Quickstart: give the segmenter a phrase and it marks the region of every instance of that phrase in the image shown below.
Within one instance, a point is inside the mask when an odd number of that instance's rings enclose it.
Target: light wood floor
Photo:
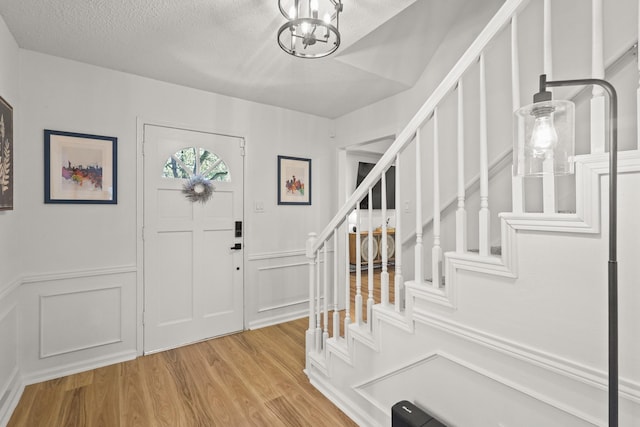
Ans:
[[[357,426],[311,385],[302,371],[304,367],[304,335],[309,319],[301,319],[297,321],[211,340],[74,375],[27,386],[7,427],[66,427],[79,426],[130,427],[139,426],[204,427],[217,426],[232,427],[255,426]]]

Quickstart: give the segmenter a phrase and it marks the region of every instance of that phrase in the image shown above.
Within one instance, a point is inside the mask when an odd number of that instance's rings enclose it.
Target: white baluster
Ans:
[[[422,284],[424,279],[423,272],[423,264],[424,260],[423,255],[423,237],[422,214],[422,177],[421,140],[420,136],[421,132],[420,126],[416,131],[415,143],[416,155],[416,169],[415,173],[416,187],[416,195],[415,199],[416,207],[416,229],[415,258],[415,284]]]
[[[322,351],[322,335],[321,312],[322,314],[321,305],[321,292],[320,261],[320,251],[317,251],[316,254],[316,302],[316,335],[315,333],[316,341],[316,351],[318,352]]]
[[[329,296],[328,292],[329,290],[328,281],[329,283],[328,272],[328,261],[327,242],[325,241],[323,248],[323,263],[324,261],[323,270],[323,288],[324,300],[323,323],[323,334],[322,347],[326,354],[326,346],[327,340],[329,336],[328,327],[329,311],[328,306]]]
[[[637,114],[637,143],[636,148],[640,150],[640,60],[637,61],[638,71],[638,79],[637,100],[636,104]],[[638,9],[638,36],[640,41],[640,2],[639,0]],[[636,46],[636,55],[640,58],[640,42]]]
[[[512,108],[514,112],[521,107],[520,95],[519,62],[518,20],[517,14],[511,18],[511,66],[512,88]],[[512,208],[514,213],[523,213],[525,209],[524,179],[522,175],[514,175],[512,178]],[[514,154],[514,167],[524,168],[524,136],[519,136],[517,140],[519,144],[518,148]],[[518,132],[522,133],[525,131],[518,126]]]
[[[315,330],[316,328],[314,306],[315,308],[315,281],[316,273],[315,256],[312,249],[317,239],[317,234],[312,232],[308,236],[306,244],[306,254],[309,274],[308,278],[309,284],[309,322],[308,329],[306,333],[306,368],[310,370],[309,355],[312,350],[316,350],[315,343]]]
[[[368,223],[369,221],[368,230],[368,260],[367,267],[368,265],[367,286],[368,290],[367,309],[367,323],[371,331],[372,325],[372,312],[374,301],[373,297],[374,279],[374,259],[375,255],[373,251],[374,247],[373,245],[374,241],[373,226],[373,203],[372,188],[369,188],[368,197]]]
[[[362,283],[361,240],[361,226],[362,222],[361,220],[360,201],[356,205],[357,224],[356,231],[356,285],[355,308],[355,314],[356,322],[359,326],[362,322],[362,315],[363,299],[361,291],[362,287]]]
[[[603,35],[604,29],[603,0],[592,0],[592,78],[604,79],[605,75],[604,52],[604,40]],[[605,153],[605,147],[606,133],[605,124],[605,102],[604,91],[599,85],[593,85],[591,104],[591,153]]]
[[[556,208],[555,177],[553,173],[554,165],[554,161],[553,157],[547,157],[543,163],[543,170],[545,173],[543,176],[543,213],[556,213]],[[551,0],[544,0],[543,39],[543,49],[544,61],[543,68],[549,81],[553,80],[552,75],[553,66],[552,65],[552,47]]]
[[[389,304],[389,287],[388,258],[388,247],[387,242],[388,234],[386,217],[387,219],[387,204],[386,197],[387,199],[386,182],[386,171],[383,171],[381,178],[381,194],[382,228],[382,232],[379,250],[381,253],[382,268],[380,277],[381,283],[381,303],[386,308]]]
[[[441,275],[442,253],[440,238],[441,232],[440,204],[439,161],[439,139],[438,108],[436,107],[433,114],[433,203],[433,237],[432,260],[432,286],[436,288],[440,287],[441,283]]]
[[[457,195],[458,205],[456,213],[456,252],[464,254],[467,250],[467,214],[465,206],[465,182],[464,159],[464,102],[463,81],[459,80],[457,90],[457,102],[458,100],[457,112]]]
[[[480,59],[480,200],[479,223],[479,254],[487,257],[490,253],[490,215],[488,197],[489,199],[488,176],[488,140],[487,117],[486,83],[484,54],[481,54]]]
[[[333,296],[334,300],[333,315],[333,337],[335,338],[339,337],[339,325],[340,327],[339,318],[338,307],[339,303],[338,292],[338,229],[334,229],[333,240],[333,249],[334,253],[333,260]],[[348,222],[345,222],[346,226],[348,227]],[[348,250],[347,253],[348,256]]]
[[[401,232],[402,228],[402,198],[401,191],[402,187],[401,182],[401,171],[400,154],[397,153],[395,163],[395,228],[394,238],[395,248],[394,281],[395,303],[395,309],[398,313],[404,309],[404,285],[402,273],[402,236]]]
[[[345,275],[344,279],[345,287],[345,309],[344,330],[345,338],[348,329],[348,325],[351,323],[350,308],[351,299],[351,295],[350,288],[351,290],[350,259],[350,249],[349,224],[348,222],[349,218],[348,214],[345,218],[345,222],[347,230],[345,237]]]

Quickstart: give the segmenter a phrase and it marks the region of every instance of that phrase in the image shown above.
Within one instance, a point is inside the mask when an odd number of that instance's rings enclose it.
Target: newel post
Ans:
[[[306,254],[309,270],[309,326],[306,335],[306,351],[305,355],[306,361],[305,365],[308,372],[310,365],[309,353],[313,350],[319,350],[315,348],[316,338],[316,320],[314,306],[315,308],[314,301],[316,258],[313,248],[317,240],[317,234],[314,232],[310,232],[306,242]]]

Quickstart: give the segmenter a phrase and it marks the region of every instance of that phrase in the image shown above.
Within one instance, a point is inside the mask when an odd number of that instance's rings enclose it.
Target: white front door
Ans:
[[[243,188],[243,138],[153,125],[144,125],[144,307],[144,353],[168,349],[212,337],[243,330],[243,256],[242,252]],[[205,202],[189,200],[183,189],[189,178],[199,174],[210,180],[214,187],[211,198]],[[206,189],[200,185],[197,190]]]

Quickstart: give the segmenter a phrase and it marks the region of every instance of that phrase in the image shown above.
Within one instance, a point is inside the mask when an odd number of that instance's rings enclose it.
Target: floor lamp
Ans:
[[[514,131],[516,148],[514,150],[514,174],[522,176],[543,176],[547,174],[562,175],[573,173],[574,137],[574,107],[571,101],[552,100],[552,92],[546,91],[548,87],[596,85],[604,89],[609,98],[609,141],[610,145],[609,158],[609,250],[608,273],[608,383],[609,427],[618,427],[618,304],[617,249],[617,94],[615,88],[605,80],[597,79],[585,79],[554,81],[547,81],[544,73],[540,78],[540,91],[534,95],[534,103],[519,109],[515,112]]]

